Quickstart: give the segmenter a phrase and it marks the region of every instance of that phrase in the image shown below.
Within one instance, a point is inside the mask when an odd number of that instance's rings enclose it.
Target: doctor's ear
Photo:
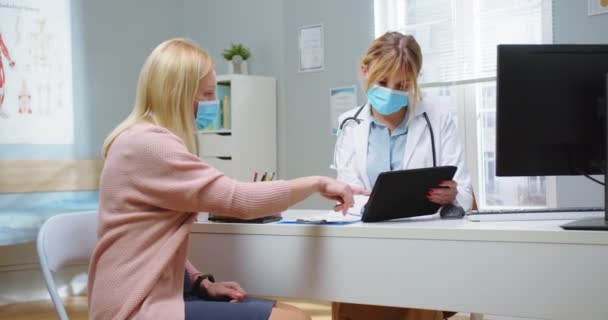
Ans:
[[[360,71],[362,76],[367,80],[368,76],[368,68],[367,66],[362,64],[361,66],[360,64]]]

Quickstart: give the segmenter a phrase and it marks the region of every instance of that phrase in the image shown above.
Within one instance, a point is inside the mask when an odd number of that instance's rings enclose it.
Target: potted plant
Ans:
[[[248,74],[248,70],[247,61],[251,56],[250,50],[241,44],[236,44],[232,43],[230,47],[223,52],[222,55],[228,62],[228,73],[244,74]]]

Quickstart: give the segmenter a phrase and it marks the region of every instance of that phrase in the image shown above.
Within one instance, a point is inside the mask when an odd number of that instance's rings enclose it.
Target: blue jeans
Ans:
[[[192,293],[192,284],[186,271],[184,279],[185,320],[236,320],[240,319],[247,320],[265,320],[269,319],[270,313],[276,302],[271,300],[248,297],[243,302],[233,303],[222,301],[216,301],[204,300]]]

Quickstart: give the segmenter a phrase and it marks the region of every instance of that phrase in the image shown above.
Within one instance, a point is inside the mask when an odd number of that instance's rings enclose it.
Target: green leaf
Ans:
[[[238,55],[242,57],[244,61],[245,60],[249,59],[251,56],[251,51],[242,44],[236,44],[232,43],[231,46],[223,51],[222,55],[226,60],[231,61],[234,56]]]

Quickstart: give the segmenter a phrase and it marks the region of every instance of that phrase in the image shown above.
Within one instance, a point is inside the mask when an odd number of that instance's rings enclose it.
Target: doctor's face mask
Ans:
[[[368,100],[376,111],[383,115],[389,115],[398,111],[403,108],[408,106],[408,93],[403,91],[395,90],[384,87],[378,85],[374,85],[368,90],[367,95]]]

